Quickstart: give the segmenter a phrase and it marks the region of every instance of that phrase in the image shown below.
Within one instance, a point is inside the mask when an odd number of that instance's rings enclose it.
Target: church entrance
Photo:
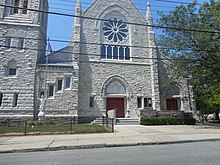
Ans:
[[[123,81],[122,81],[118,78],[112,78],[108,84],[107,83],[105,91],[106,101],[106,113],[110,110],[116,109],[116,117],[119,118],[125,118],[126,110],[127,102],[126,104],[127,98],[126,89],[124,85],[123,86]]]
[[[178,110],[178,100],[176,99],[168,99],[166,100],[167,110]]]
[[[123,98],[107,98],[107,111],[109,110],[116,109],[116,117],[119,118],[124,118],[125,116],[125,107],[124,109],[125,105],[124,103],[125,99]]]

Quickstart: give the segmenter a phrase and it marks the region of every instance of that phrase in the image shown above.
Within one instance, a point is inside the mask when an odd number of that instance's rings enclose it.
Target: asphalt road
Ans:
[[[56,151],[42,152],[37,152],[5,154],[0,154],[0,164],[3,165],[220,165],[220,142],[204,142],[202,143],[173,144],[165,145],[144,146],[134,147],[108,148],[96,149],[89,149]]]

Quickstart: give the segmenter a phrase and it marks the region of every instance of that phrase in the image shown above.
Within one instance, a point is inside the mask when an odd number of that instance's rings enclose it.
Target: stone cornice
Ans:
[[[79,61],[83,63],[83,62],[96,63],[106,63],[111,64],[126,65],[136,65],[147,66],[151,66],[151,64],[149,63],[143,63],[128,61],[122,61],[108,60],[91,60],[87,61]]]
[[[18,23],[20,22],[16,23],[12,22],[0,21],[0,24],[10,25],[15,26],[19,26],[17,25],[21,26],[25,26],[38,27],[38,28],[41,27],[40,25],[27,23],[22,22]]]

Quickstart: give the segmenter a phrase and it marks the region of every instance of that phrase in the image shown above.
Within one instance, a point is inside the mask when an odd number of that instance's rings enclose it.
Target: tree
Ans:
[[[214,110],[219,111],[220,103],[220,1],[210,0],[210,2],[199,5],[197,1],[187,5],[181,5],[177,7],[172,11],[168,14],[160,13],[161,17],[158,22],[160,26],[165,27],[172,27],[170,28],[164,28],[161,35],[159,35],[157,40],[157,44],[161,52],[167,56],[172,59],[176,59],[171,63],[170,68],[176,70],[173,73],[172,78],[175,79],[181,76],[186,77],[189,75],[192,75],[193,79],[194,90],[197,97],[197,106],[210,111]]]

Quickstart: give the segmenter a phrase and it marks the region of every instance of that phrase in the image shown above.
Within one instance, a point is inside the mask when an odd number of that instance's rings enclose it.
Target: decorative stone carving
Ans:
[[[125,23],[121,20],[117,18],[110,18],[109,21],[104,22],[102,30],[103,30],[103,33],[106,39],[106,40],[117,43],[123,42],[127,40],[128,36],[128,27],[126,23]]]

